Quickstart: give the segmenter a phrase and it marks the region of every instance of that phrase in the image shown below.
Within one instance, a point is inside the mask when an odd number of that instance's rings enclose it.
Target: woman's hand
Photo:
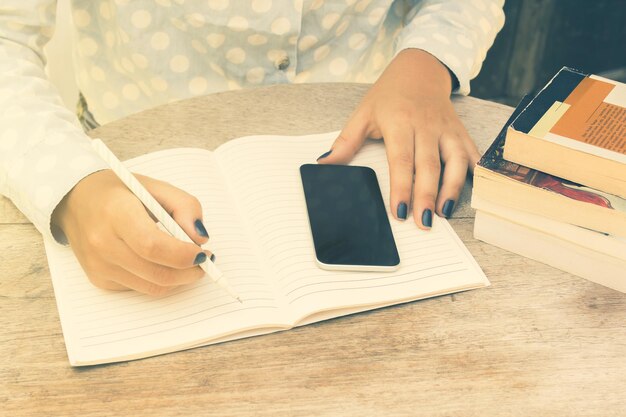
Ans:
[[[419,228],[426,229],[431,228],[433,212],[449,218],[464,184],[468,169],[472,170],[480,156],[476,147],[455,112],[450,99],[452,80],[448,69],[432,55],[417,49],[408,49],[399,53],[386,69],[361,102],[328,152],[318,159],[318,163],[337,164],[349,162],[367,138],[384,138],[390,174],[390,204],[395,217],[402,220],[407,218],[412,200],[413,216]]]
[[[77,258],[93,284],[103,289],[132,289],[152,295],[161,295],[178,286],[196,281],[205,275],[198,265],[211,257],[211,253],[193,244],[180,241],[159,229],[142,204],[109,169],[92,174],[80,181],[64,199],[54,212],[52,222],[64,232]],[[138,175],[138,179],[163,206],[197,244],[206,243],[208,236],[202,222],[202,214],[199,202],[189,194],[164,182]]]

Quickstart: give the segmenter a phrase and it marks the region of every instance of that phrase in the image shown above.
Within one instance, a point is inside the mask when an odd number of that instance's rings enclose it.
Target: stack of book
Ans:
[[[477,239],[547,264],[622,292],[626,292],[626,85],[621,83],[563,67],[537,95],[524,97],[496,139],[475,168],[472,206],[476,211],[474,234]]]

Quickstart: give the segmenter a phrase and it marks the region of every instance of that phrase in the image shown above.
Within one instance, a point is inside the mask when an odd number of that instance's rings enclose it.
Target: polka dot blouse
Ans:
[[[374,82],[395,54],[406,48],[422,48],[435,56],[453,72],[459,82],[457,93],[469,93],[469,80],[477,75],[487,51],[504,22],[503,0],[77,0],[71,0],[74,29],[74,62],[78,86],[93,117],[101,124],[150,107],[192,96],[265,84],[320,82]],[[10,198],[46,236],[50,234],[50,215],[60,200],[80,179],[105,166],[91,150],[74,114],[64,108],[57,93],[44,76],[42,48],[53,33],[56,0],[3,0],[0,4],[0,178],[0,192]]]

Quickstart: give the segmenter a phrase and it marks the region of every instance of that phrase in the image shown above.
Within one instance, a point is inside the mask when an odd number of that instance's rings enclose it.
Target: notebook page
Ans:
[[[226,177],[253,230],[254,238],[262,249],[263,256],[271,265],[274,279],[279,283],[285,303],[289,306],[295,322],[315,313],[328,310],[341,310],[342,314],[379,306],[488,285],[488,281],[472,257],[446,221],[435,216],[432,231],[420,231],[411,217],[405,222],[398,221],[388,214],[401,258],[401,266],[396,272],[354,272],[321,270],[316,264],[299,173],[300,165],[314,162],[317,157],[330,148],[336,133],[298,137],[252,137],[235,140],[221,146],[215,154]],[[351,164],[370,166],[376,171],[389,214],[389,178],[387,162],[383,143],[378,140],[366,143]],[[321,314],[320,319],[330,317]]]
[[[173,351],[203,343],[210,338],[222,338],[238,331],[247,331],[263,326],[280,326],[281,321],[274,288],[262,278],[258,265],[257,255],[252,250],[246,233],[240,226],[238,214],[232,210],[233,204],[223,184],[210,152],[197,149],[175,149],[148,154],[126,163],[132,171],[164,180],[194,195],[202,202],[204,222],[210,235],[210,249],[216,253],[216,264],[245,302],[241,305],[207,278],[195,284],[182,287],[163,297],[152,297],[132,291],[116,292],[100,290],[90,283],[70,249],[51,242],[46,242],[46,249],[70,362],[74,365],[82,365],[143,357]]]

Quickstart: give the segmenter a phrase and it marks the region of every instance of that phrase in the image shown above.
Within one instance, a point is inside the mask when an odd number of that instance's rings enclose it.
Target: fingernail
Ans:
[[[406,220],[407,218],[407,204],[403,202],[402,202],[398,204],[397,209],[397,216],[399,219]]]
[[[200,236],[208,238],[209,236],[207,231],[205,227],[200,219],[196,219],[194,223],[195,229]]]
[[[207,258],[207,255],[203,252],[201,252],[197,254],[194,261],[194,265],[198,265],[205,262]]]
[[[432,212],[430,209],[426,209],[423,211],[422,218],[422,224],[426,227],[432,227]]]
[[[325,158],[331,154],[332,153],[332,149],[328,151],[323,154],[317,158],[317,162],[318,161],[321,159]]]
[[[214,263],[216,258],[215,254],[212,254],[210,258],[211,262],[212,262]]]
[[[448,219],[451,215],[454,208],[455,202],[455,201],[451,199],[448,199],[444,204],[442,210],[443,215]]]

